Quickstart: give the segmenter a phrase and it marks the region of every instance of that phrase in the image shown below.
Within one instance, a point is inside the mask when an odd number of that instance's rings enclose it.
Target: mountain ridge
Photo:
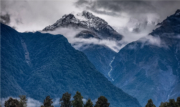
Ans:
[[[122,39],[123,36],[119,34],[104,20],[98,17],[93,15],[92,13],[86,11],[82,11],[84,12],[75,15],[71,14],[65,15],[53,24],[43,29],[43,32],[47,32],[50,33],[57,30],[58,32],[58,28],[71,28],[75,29],[75,30],[79,28],[84,28],[78,34],[74,35],[73,34],[74,38],[80,38],[79,41],[77,39],[77,43],[71,43],[73,47],[82,52],[85,53],[88,58],[94,65],[98,71],[99,71],[106,77],[111,81],[111,79],[108,74],[108,73],[111,68],[109,65],[115,54],[114,50],[105,45],[101,44],[94,44],[93,42],[87,43],[86,42],[82,43],[81,38],[91,41],[92,38],[98,40],[96,41],[100,42],[104,40],[109,41],[109,40],[120,46],[122,44],[115,43],[118,42]],[[82,44],[82,46],[77,48],[75,47]],[[112,47],[115,48],[117,47]]]
[[[53,35],[46,33],[34,32],[36,33],[19,33],[13,29],[1,23],[1,40],[2,38],[1,47],[1,73],[1,83],[1,97],[16,96],[22,95],[22,94],[40,101],[42,102],[45,97],[49,95],[53,98],[61,97],[63,93],[68,92],[74,95],[78,90],[82,94],[84,98],[89,99],[87,98],[96,99],[103,94],[106,97],[110,103],[112,107],[122,106],[125,107],[132,107],[132,105],[136,107],[140,107],[139,101],[133,97],[125,93],[120,89],[116,87],[109,81],[100,73],[96,69],[82,52],[75,50],[64,36],[60,35]],[[27,59],[27,51],[29,56]],[[31,63],[31,65],[28,64]]]
[[[108,39],[121,40],[123,36],[118,33],[109,25],[108,24],[106,21],[100,18],[95,16],[91,13],[86,11],[84,11],[80,14],[77,14],[76,16],[72,14],[65,15],[63,16],[53,24],[48,26],[43,29],[43,31],[53,31],[58,28],[65,27],[72,27],[76,29],[78,28],[82,28],[85,29],[82,33],[80,32],[77,37],[82,37],[82,38],[88,34],[84,34],[83,35],[84,31],[89,31],[97,34],[95,35],[99,37],[97,38],[104,39]],[[84,20],[80,19],[78,19],[78,16],[83,17]],[[87,37],[90,38],[92,37]]]
[[[180,39],[176,36],[180,35],[180,31],[179,27],[180,23],[180,14],[179,16],[179,10],[172,15],[166,18],[163,22],[159,24],[160,26],[151,33],[150,33],[149,37],[159,38],[161,43],[165,46],[158,46],[152,43],[146,44],[149,41],[142,41],[140,40],[130,43],[120,50],[120,52],[116,55],[114,60],[112,64],[113,69],[111,73],[112,78],[114,79],[113,84],[122,89],[126,92],[135,97],[136,97],[142,106],[145,106],[147,100],[152,99],[155,105],[159,106],[161,102],[164,102],[171,98],[173,99],[178,97],[180,94],[179,90],[180,90],[180,53]]]

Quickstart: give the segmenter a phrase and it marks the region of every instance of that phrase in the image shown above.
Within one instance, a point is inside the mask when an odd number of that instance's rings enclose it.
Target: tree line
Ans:
[[[108,103],[108,101],[106,97],[102,96],[99,97],[95,105],[93,105],[93,101],[92,103],[91,99],[88,99],[84,105],[83,101],[83,97],[80,92],[77,91],[75,95],[73,96],[74,100],[71,100],[71,94],[67,92],[62,95],[62,98],[60,98],[59,103],[60,103],[60,107],[109,107],[110,103]],[[20,95],[20,100],[14,99],[10,97],[7,101],[6,100],[4,106],[7,107],[27,107],[27,101],[26,96],[22,95],[21,97]],[[44,100],[43,105],[39,106],[42,107],[55,107],[51,104],[53,104],[52,98],[49,97],[51,96],[47,96]]]
[[[60,107],[109,107],[110,105],[110,103],[108,103],[108,99],[106,97],[102,96],[99,97],[94,106],[93,101],[92,103],[91,99],[88,99],[84,105],[83,101],[83,97],[80,92],[77,91],[75,95],[73,97],[74,100],[71,100],[71,94],[67,92],[63,94],[59,101]],[[27,107],[27,101],[26,96],[23,95],[18,97],[20,98],[19,100],[11,98],[11,97],[6,101],[5,102],[4,106],[7,107]],[[169,102],[162,102],[159,107],[180,107],[180,97],[178,97],[176,101],[173,99],[169,99]],[[55,107],[51,104],[53,104],[52,98],[49,97],[51,96],[47,96],[44,100],[43,105],[39,106],[42,107]],[[152,99],[149,99],[146,105],[144,106],[147,107],[156,107],[153,103]]]
[[[180,107],[180,97],[178,97],[176,101],[173,99],[169,99],[169,102],[161,102],[160,106],[158,107]],[[148,100],[148,101],[145,107],[156,107],[153,103],[152,99]]]

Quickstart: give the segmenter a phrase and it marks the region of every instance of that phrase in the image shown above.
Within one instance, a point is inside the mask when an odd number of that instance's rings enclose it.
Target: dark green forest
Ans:
[[[103,96],[100,96],[94,105],[92,101],[90,100],[92,99],[88,99],[84,105],[83,101],[83,97],[80,92],[77,91],[75,95],[73,96],[73,100],[71,100],[71,94],[67,92],[63,94],[59,101],[59,103],[60,107],[109,107],[110,105],[110,103],[109,103],[107,98]],[[6,102],[5,100],[4,106],[7,107],[27,107],[27,99],[25,95],[21,95],[20,97],[19,95],[19,100],[11,98],[11,96]],[[169,102],[162,102],[159,107],[180,107],[180,98],[179,96],[175,102],[175,99],[169,99]],[[54,107],[53,104],[52,98],[49,96],[47,96],[44,100],[43,104],[39,107]],[[156,107],[153,103],[152,99],[149,99],[147,102],[146,106],[144,107]]]

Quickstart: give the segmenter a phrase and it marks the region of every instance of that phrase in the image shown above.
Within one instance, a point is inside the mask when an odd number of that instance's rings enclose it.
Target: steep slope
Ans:
[[[84,48],[80,49],[79,50],[83,52],[93,64],[96,68],[99,71],[107,78],[111,81],[112,80],[108,74],[109,70],[110,72],[111,67],[109,65],[111,61],[112,61],[114,56],[115,56],[116,52],[113,51],[107,47],[106,46],[96,45],[91,44],[91,45],[88,46],[88,48]]]
[[[161,23],[160,22],[160,27],[155,30],[151,33],[151,36],[155,38],[160,38],[160,46],[153,44],[148,43],[148,40],[144,42],[140,40],[129,44],[122,49],[116,56],[112,64],[113,69],[111,73],[112,77],[114,80],[113,84],[114,84],[118,87],[123,89],[124,91],[137,98],[141,105],[143,106],[146,104],[147,100],[151,98],[158,107],[161,101],[166,101],[171,98],[177,98],[180,94],[180,37],[179,39],[180,32],[180,10],[177,10],[175,14],[170,16]]]
[[[18,96],[21,94],[27,94],[21,85],[24,84],[25,84],[25,78],[28,78],[29,73],[30,69],[26,62],[25,63],[24,52],[21,42],[21,34],[18,33],[14,30],[13,29],[2,24],[1,25],[1,96],[3,97],[11,95]],[[24,78],[19,78],[20,76]]]
[[[43,34],[39,32],[33,33],[18,33],[13,29],[5,25],[1,24],[1,40],[2,38],[1,47],[1,83],[1,96],[2,98],[10,96],[16,96],[23,94],[27,95],[29,97],[33,98],[42,102],[45,96],[49,95],[54,98],[60,98],[64,92],[70,92],[73,96],[76,91],[80,91],[85,98],[97,99],[101,95],[106,96],[111,104],[112,107],[140,107],[138,101],[134,98],[125,93],[120,89],[116,87],[109,81],[100,73],[94,67],[83,53],[74,49],[68,42],[66,38],[61,35]]]
[[[73,35],[75,36],[75,38],[82,38],[87,40],[88,41],[93,41],[90,39],[97,39],[94,41],[98,41],[100,42],[103,40],[110,40],[114,42],[120,41],[121,40],[123,36],[116,32],[107,22],[102,19],[98,17],[93,15],[92,13],[85,11],[83,11],[83,12],[76,15],[71,14],[67,15],[65,15],[54,23],[53,25],[48,26],[43,29],[44,32],[48,32],[51,33],[51,31],[57,31],[61,28],[72,28],[76,30],[77,29],[81,28],[81,30],[77,35]],[[99,71],[106,77],[111,81],[112,80],[108,74],[108,73],[111,69],[111,67],[109,65],[113,59],[113,58],[116,53],[116,52],[107,46],[99,43],[100,44],[96,44],[89,42],[82,43],[82,41],[83,40],[79,39],[79,42],[77,39],[77,43],[71,43],[73,47],[74,47],[85,54],[91,62],[96,68]],[[75,47],[79,45],[83,45],[79,48],[77,48]],[[111,43],[107,43],[105,44],[111,45]]]

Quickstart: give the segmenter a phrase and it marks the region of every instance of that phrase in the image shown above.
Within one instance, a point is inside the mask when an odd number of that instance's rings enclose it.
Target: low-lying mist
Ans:
[[[78,50],[82,50],[87,48],[91,45],[101,45],[107,47],[115,52],[119,52],[123,47],[130,43],[138,40],[139,41],[143,43],[145,43],[145,45],[152,44],[150,45],[155,45],[160,47],[162,46],[162,42],[161,42],[160,38],[149,35],[149,34],[152,30],[155,27],[148,27],[145,29],[139,29],[140,31],[138,32],[127,29],[128,28],[117,29],[117,31],[123,35],[123,39],[119,41],[111,39],[106,39],[88,38],[79,38],[75,36],[80,33],[82,31],[88,29],[78,28],[78,29],[67,27],[69,28],[58,28],[53,31],[48,31],[46,32],[42,31],[42,33],[49,33],[54,35],[59,34],[60,34],[66,37],[68,41],[74,48]]]

